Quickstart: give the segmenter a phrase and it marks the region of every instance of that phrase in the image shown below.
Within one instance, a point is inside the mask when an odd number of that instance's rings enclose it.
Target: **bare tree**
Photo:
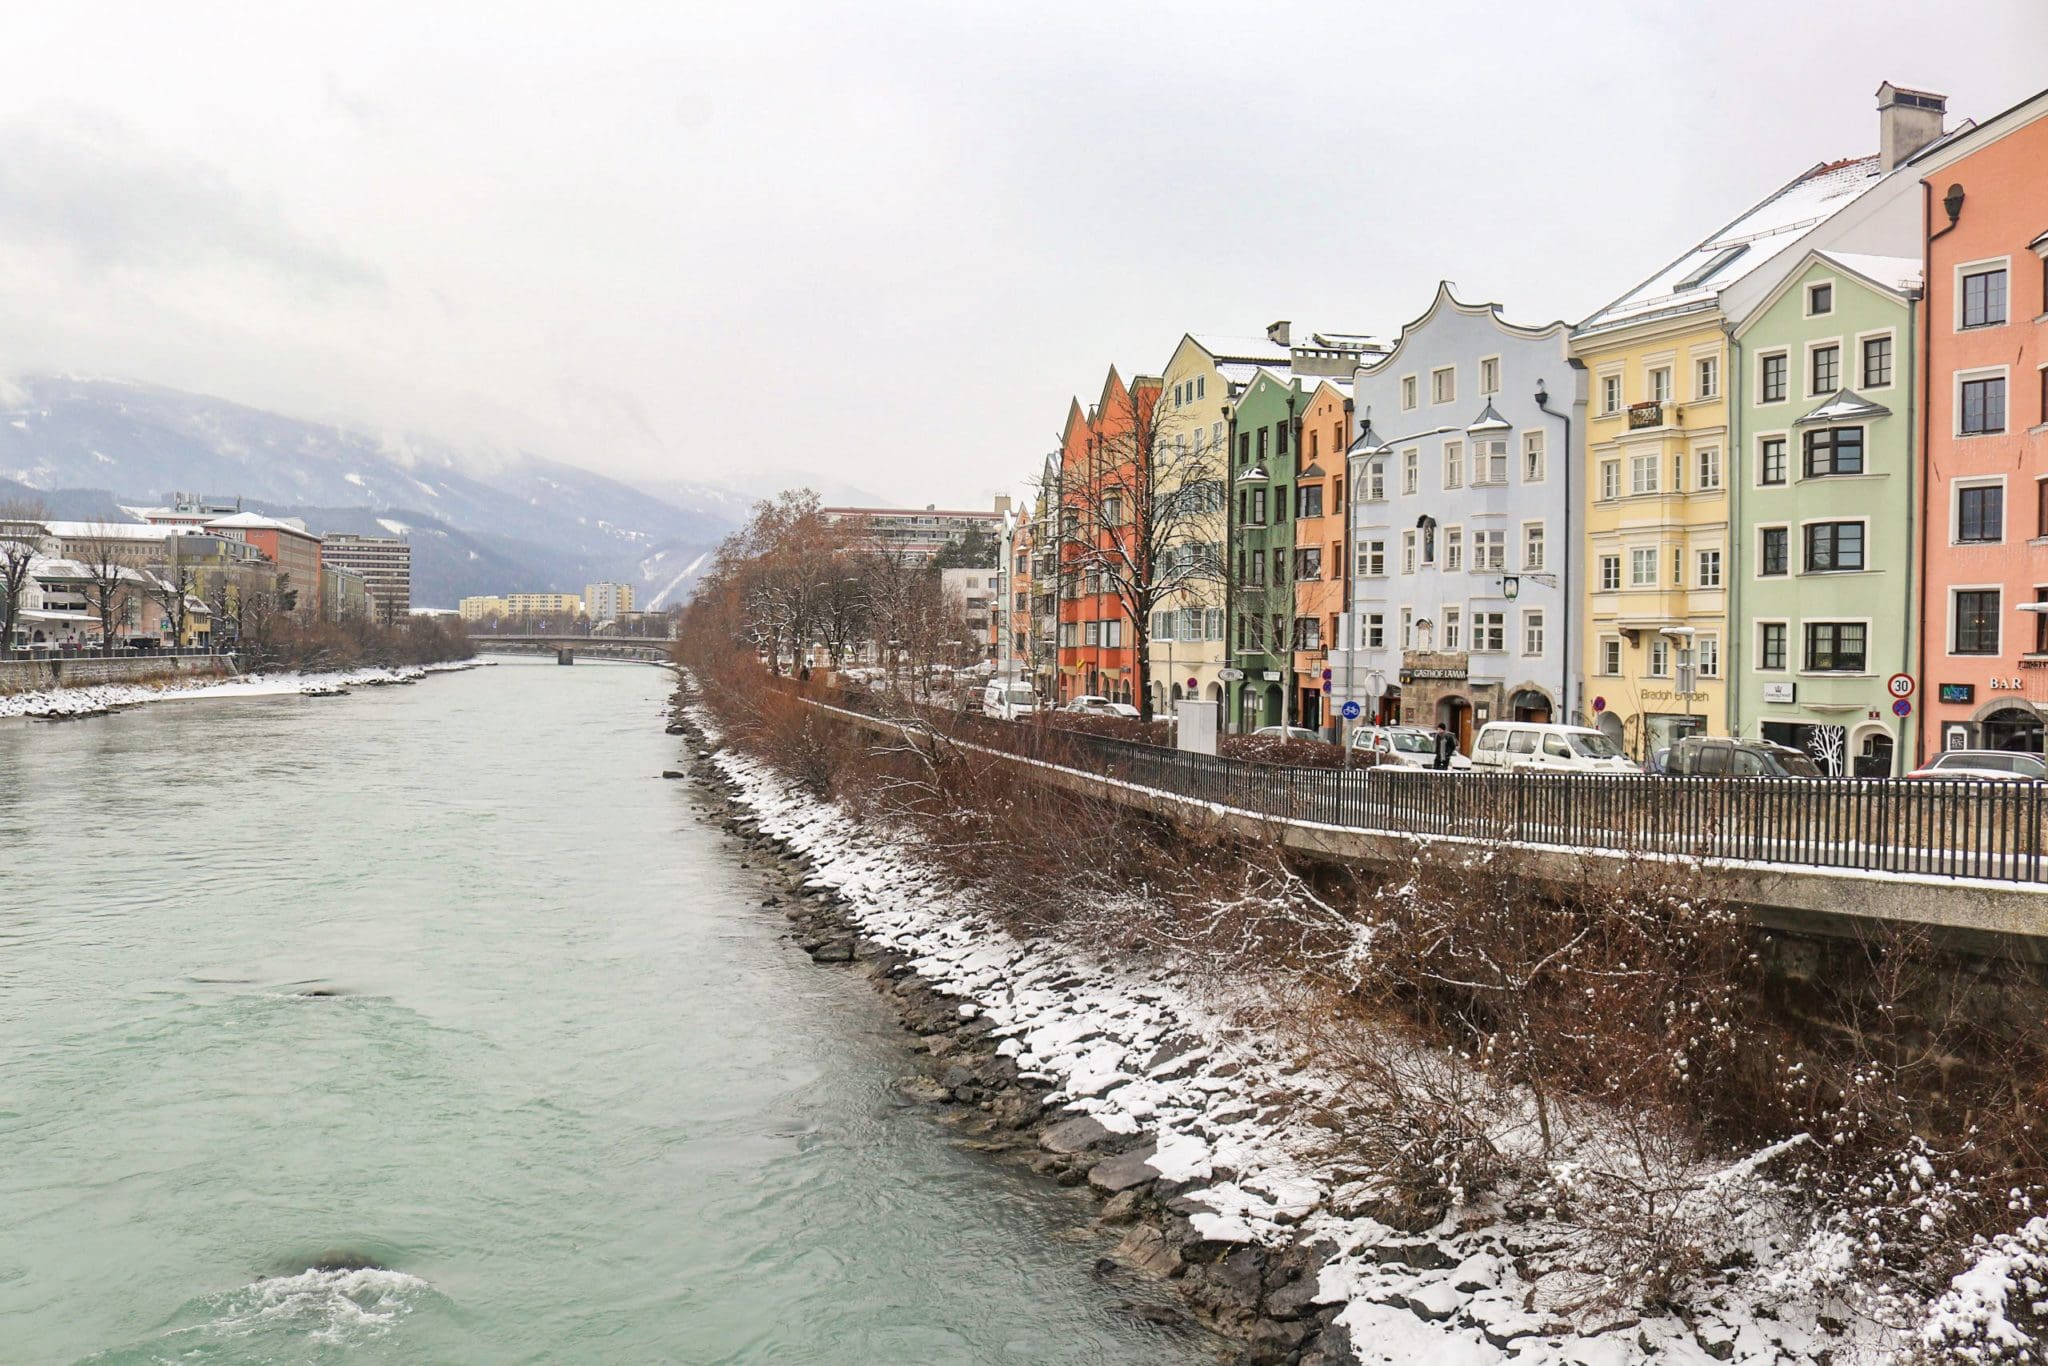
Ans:
[[[77,560],[85,571],[84,591],[89,605],[99,619],[101,630],[100,652],[107,656],[113,652],[117,620],[124,620],[137,593],[142,590],[132,544],[107,523],[96,523],[88,528],[84,548]]]
[[[1137,703],[1146,722],[1154,716],[1149,649],[1154,612],[1181,601],[1194,589],[1222,582],[1223,465],[1158,400],[1158,381],[1141,380],[1128,389],[1115,383],[1095,415],[1085,459],[1061,471],[1057,525],[1040,531],[1057,539],[1061,571],[1097,581],[1130,620],[1138,674]]]
[[[171,624],[173,644],[184,645],[190,613],[189,605],[196,579],[196,572],[189,566],[173,561],[152,570],[152,580],[149,586],[149,594],[163,608],[165,617]]]
[[[40,503],[21,500],[0,501],[0,659],[10,655],[23,599],[32,576],[30,569],[42,523],[48,513]]]

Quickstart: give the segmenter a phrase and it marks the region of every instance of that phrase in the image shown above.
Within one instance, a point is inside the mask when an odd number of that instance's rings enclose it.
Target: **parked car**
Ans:
[[[1322,736],[1316,731],[1297,726],[1270,725],[1258,728],[1252,732],[1252,738],[1283,739],[1295,741],[1322,742]]]
[[[1764,740],[1741,740],[1725,737],[1687,736],[1677,740],[1667,753],[1662,772],[1672,776],[1723,777],[1790,777],[1817,778],[1825,776],[1810,756],[1801,750]]]
[[[1436,743],[1435,733],[1421,726],[1361,726],[1352,731],[1352,743],[1355,750],[1376,755],[1381,763],[1410,768],[1434,768]],[[1467,771],[1473,767],[1471,758],[1454,751],[1448,764],[1451,771]]]
[[[1909,779],[1964,779],[2019,782],[2048,780],[2048,765],[2041,756],[2014,751],[1953,750],[1942,753],[1927,764],[1906,774]]]
[[[1496,721],[1482,725],[1471,756],[1474,769],[1500,771],[1526,767],[1568,772],[1611,774],[1633,774],[1641,771],[1604,732],[1591,728],[1551,723]]]
[[[1038,700],[1032,689],[1024,683],[1012,680],[993,680],[986,685],[981,694],[981,711],[988,717],[1004,720],[1015,720],[1035,714],[1038,709]]]
[[[1075,714],[1104,716],[1137,715],[1135,708],[1126,712],[1117,709],[1125,704],[1114,703],[1106,697],[1098,695],[1081,695],[1072,699],[1059,709],[1063,712]]]

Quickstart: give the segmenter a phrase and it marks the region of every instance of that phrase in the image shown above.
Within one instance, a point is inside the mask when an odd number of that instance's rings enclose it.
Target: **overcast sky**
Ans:
[[[138,377],[302,414],[536,451],[633,480],[814,476],[905,502],[975,505],[1026,480],[1053,444],[1070,395],[1094,396],[1107,365],[1156,373],[1183,330],[1256,333],[1267,323],[1391,334],[1426,306],[1440,277],[1528,322],[1583,315],[1808,164],[1875,151],[1880,80],[1948,93],[1951,118],[1989,116],[2048,84],[2048,3],[2011,0],[1958,5],[1816,0],[1221,3],[513,4],[66,4],[11,8],[0,104],[0,368]]]

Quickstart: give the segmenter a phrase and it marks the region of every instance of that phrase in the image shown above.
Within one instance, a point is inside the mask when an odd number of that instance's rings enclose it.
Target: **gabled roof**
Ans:
[[[1919,257],[1908,257],[1821,250],[1813,254],[1860,277],[1867,283],[1903,297],[1922,288],[1924,272]]]
[[[1569,327],[1561,320],[1538,326],[1510,323],[1502,317],[1500,305],[1493,303],[1468,303],[1455,298],[1451,281],[1442,280],[1430,304],[1422,314],[1404,325],[1394,345],[1379,356],[1361,359],[1360,372],[1368,374],[1379,374],[1391,369],[1413,335],[1443,311],[1448,310],[1466,315],[1487,317],[1505,333],[1531,339],[1562,334]]]
[[[1824,403],[1794,421],[1793,426],[1829,425],[1873,420],[1891,415],[1891,410],[1868,400],[1847,389],[1840,389]]]
[[[1793,259],[1787,252],[1775,284],[1768,292],[1750,302],[1751,287],[1735,291],[1726,304],[1726,316],[1735,323],[1734,333],[1738,338],[1747,335],[1793,287],[1794,283],[1806,277],[1809,267],[1817,262],[1871,289],[1889,295],[1902,302],[1918,295],[1922,285],[1922,268],[1918,258],[1812,249]],[[1755,283],[1759,287],[1765,282],[1761,276]]]
[[[1657,316],[1702,310],[1714,306],[1722,289],[1763,265],[1884,178],[1878,157],[1874,155],[1817,165],[1798,176],[1649,277],[1578,324],[1572,335],[1583,336]]]
[[[1188,333],[1188,337],[1210,354],[1216,362],[1237,361],[1258,364],[1276,362],[1284,366],[1290,361],[1290,347],[1265,337],[1254,338]]]

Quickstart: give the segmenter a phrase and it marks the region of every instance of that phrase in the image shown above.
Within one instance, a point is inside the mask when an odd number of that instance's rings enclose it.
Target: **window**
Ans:
[[[1602,461],[1600,468],[1600,498],[1608,500],[1617,499],[1620,495],[1620,462],[1616,460]]]
[[[1782,526],[1761,529],[1760,538],[1759,573],[1763,576],[1781,576],[1789,573],[1789,529]]]
[[[1300,650],[1317,650],[1321,648],[1320,619],[1313,616],[1297,617],[1294,622],[1294,648]]]
[[[1759,484],[1764,485],[1784,485],[1787,481],[1787,463],[1786,440],[1782,437],[1771,437],[1762,439],[1760,446]]]
[[[1504,530],[1477,530],[1473,534],[1473,570],[1480,572],[1490,571],[1497,572],[1504,568]]]
[[[1859,673],[1865,672],[1867,627],[1864,623],[1841,622],[1807,622],[1804,626],[1804,667],[1807,671]]]
[[[1670,402],[1672,395],[1672,373],[1670,367],[1660,367],[1650,370],[1648,378],[1649,401],[1659,403]]]
[[[1543,571],[1545,559],[1545,529],[1543,523],[1532,523],[1524,527],[1524,538],[1522,556],[1522,567],[1525,572]]]
[[[1319,518],[1323,516],[1323,488],[1319,485],[1303,485],[1296,488],[1296,517],[1301,518]]]
[[[1598,571],[1600,591],[1607,592],[1619,591],[1621,575],[1620,560],[1619,555],[1601,555],[1599,559]]]
[[[1403,453],[1403,494],[1412,495],[1417,494],[1419,479],[1419,451],[1411,449]]]
[[[1445,570],[1456,571],[1462,569],[1463,549],[1463,533],[1461,527],[1453,526],[1446,529],[1445,536]]]
[[[1386,497],[1385,461],[1381,458],[1370,461],[1366,469],[1367,480],[1366,499],[1371,502],[1384,501]]]
[[[1414,410],[1417,406],[1418,379],[1414,376],[1406,376],[1401,379],[1401,403],[1403,410]]]
[[[1808,287],[1806,316],[1819,316],[1831,314],[1833,310],[1833,283],[1818,283]]]
[[[1722,482],[1722,469],[1721,456],[1718,448],[1703,448],[1696,453],[1697,467],[1697,476],[1696,487],[1700,490],[1719,490]]]
[[[2031,653],[2038,655],[2048,654],[2048,587],[2037,586],[2035,590],[2036,609],[2033,613],[2035,629],[2034,643]]]
[[[1788,356],[1782,352],[1761,357],[1761,369],[1759,401],[1763,403],[1782,402],[1787,396],[1788,370]]]
[[[1762,670],[1781,671],[1786,667],[1787,626],[1783,622],[1766,622],[1759,625],[1759,659],[1758,668]]]
[[[1719,397],[1719,356],[1699,357],[1695,362],[1694,398],[1701,400]]]
[[[1539,610],[1530,610],[1522,613],[1522,646],[1521,653],[1525,656],[1539,656],[1543,654],[1545,641],[1545,625],[1543,612]]]
[[[1865,566],[1864,543],[1864,524],[1859,521],[1810,523],[1804,527],[1804,571],[1811,573],[1849,571],[1861,571]]]
[[[2048,538],[2048,477],[2036,480],[2037,526],[2035,536],[2039,538]]]
[[[1358,556],[1357,572],[1362,577],[1383,578],[1386,573],[1386,556],[1384,540],[1374,539],[1362,543]]]
[[[1546,465],[1545,438],[1542,432],[1532,432],[1523,434],[1523,482],[1528,483],[1544,482]]]
[[[1199,399],[1205,396],[1205,391],[1206,377],[1198,375],[1195,381],[1195,397]]]
[[[1255,431],[1256,441],[1256,451],[1259,464],[1264,467],[1267,463],[1271,430],[1267,427],[1260,427]]]
[[[1840,387],[1840,346],[1828,345],[1814,348],[1810,354],[1810,394],[1816,396],[1832,394]]]
[[[1239,433],[1238,440],[1238,462],[1241,466],[1249,465],[1251,457],[1251,437],[1249,432]]]
[[[1622,378],[1618,375],[1610,375],[1602,377],[1602,410],[1604,414],[1615,414],[1620,412],[1622,405]]]
[[[1608,637],[1600,641],[1600,673],[1606,676],[1616,676],[1621,673],[1622,643],[1618,638]]]
[[[1267,489],[1254,489],[1252,493],[1251,518],[1251,525],[1264,526],[1267,522]]]
[[[1446,442],[1443,448],[1443,487],[1447,489],[1456,489],[1464,486],[1464,451],[1462,442]]]
[[[1960,486],[1956,490],[1956,543],[1997,543],[2003,541],[2003,486],[1998,484]]]
[[[1995,433],[2005,431],[2006,382],[2003,376],[1963,380],[1960,386],[1960,434],[1967,435]]]
[[[1508,482],[1508,442],[1504,439],[1491,439],[1475,443],[1473,465],[1473,483],[1499,485]]]
[[[1405,650],[1413,648],[1414,641],[1413,616],[1413,609],[1409,607],[1402,607],[1400,617],[1400,638],[1401,648]]]
[[[1718,548],[1698,551],[1696,559],[1697,565],[1696,585],[1702,589],[1719,589],[1722,585],[1722,552]]]
[[[1674,547],[1672,563],[1672,586],[1681,587],[1685,586],[1684,551],[1682,546]]]
[[[1804,476],[1810,478],[1837,475],[1856,475],[1864,472],[1864,432],[1859,426],[1808,431],[1803,438],[1804,456],[1803,460]]]
[[[1101,644],[1101,623],[1097,621],[1089,621],[1084,624],[1084,643],[1092,647]]]
[[[1452,402],[1456,399],[1455,367],[1444,367],[1431,371],[1433,405]]]
[[[1366,647],[1372,649],[1384,648],[1385,643],[1385,634],[1384,613],[1367,613],[1363,618],[1363,637]]]
[[[1287,549],[1275,546],[1271,551],[1273,579],[1274,584],[1285,584],[1288,580],[1289,561]]]
[[[1661,462],[1657,454],[1653,452],[1632,456],[1630,462],[1630,490],[1633,495],[1658,492]]]
[[[1492,395],[1500,392],[1500,360],[1495,357],[1488,357],[1479,361],[1479,386],[1481,395]]]
[[[1102,644],[1107,647],[1121,647],[1123,643],[1123,622],[1119,620],[1110,620],[1102,623]]]
[[[2003,266],[1964,274],[1961,283],[1962,328],[2002,325],[2007,321],[2007,272]]]
[[[1696,638],[1695,657],[1698,676],[1704,678],[1716,678],[1720,677],[1719,660],[1719,642],[1717,636],[1703,635]]]
[[[1657,554],[1654,548],[1635,548],[1630,551],[1630,587],[1655,587],[1657,580]]]
[[[1670,491],[1674,493],[1682,492],[1684,488],[1685,470],[1685,458],[1683,454],[1675,453],[1673,457]]]
[[[1455,607],[1446,607],[1443,612],[1443,637],[1442,648],[1448,651],[1455,651],[1461,648],[1462,622],[1462,609]]]
[[[1105,526],[1113,527],[1123,525],[1123,510],[1121,497],[1112,495],[1104,498],[1102,502],[1102,521]]]
[[[1952,612],[1954,639],[1952,653],[1972,655],[1995,655],[1999,654],[1999,619],[2001,592],[1995,589],[1954,589]]]
[[[1407,575],[1414,574],[1416,567],[1417,533],[1411,529],[1403,532],[1402,549],[1402,574]]]
[[[1295,553],[1295,577],[1299,580],[1315,581],[1322,579],[1322,552],[1319,546],[1298,548]]]
[[[1651,639],[1648,675],[1655,678],[1667,678],[1670,673],[1670,640],[1660,634]]]
[[[1472,626],[1472,649],[1477,652],[1505,652],[1505,613],[1497,611],[1475,613]]]
[[[1866,389],[1889,386],[1893,381],[1893,337],[1887,336],[1864,338],[1861,344],[1861,383]]]

